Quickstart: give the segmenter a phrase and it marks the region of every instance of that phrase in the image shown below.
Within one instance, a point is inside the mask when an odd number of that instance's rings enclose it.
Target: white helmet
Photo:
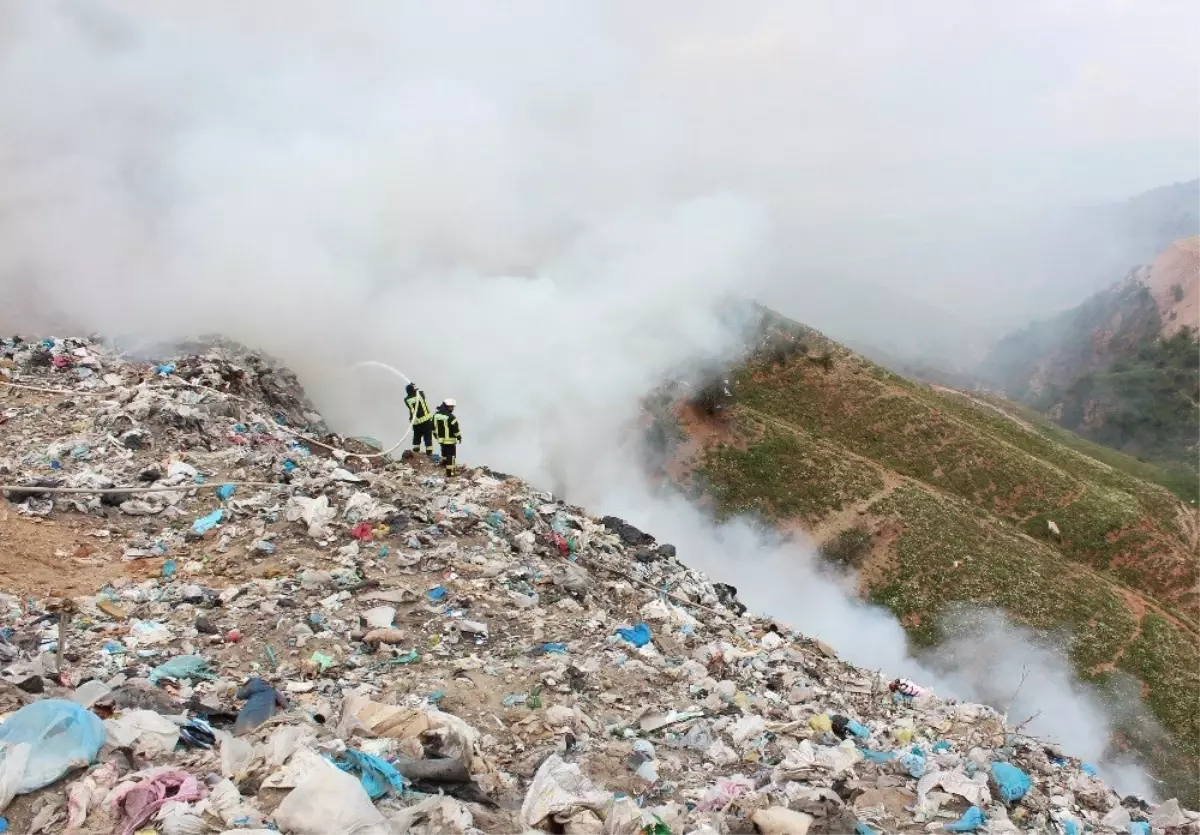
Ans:
[[[452,398],[446,398],[443,402],[444,405],[450,408],[456,407],[456,400]]]

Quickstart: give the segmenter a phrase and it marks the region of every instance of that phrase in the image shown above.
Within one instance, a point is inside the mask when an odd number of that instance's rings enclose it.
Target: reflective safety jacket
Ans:
[[[409,412],[410,418],[410,423],[414,425],[420,425],[425,423],[432,419],[432,414],[428,405],[424,392],[418,389],[415,394],[406,398],[405,402]]]
[[[458,444],[462,442],[462,437],[457,419],[452,413],[439,409],[434,415],[434,439],[440,444]]]

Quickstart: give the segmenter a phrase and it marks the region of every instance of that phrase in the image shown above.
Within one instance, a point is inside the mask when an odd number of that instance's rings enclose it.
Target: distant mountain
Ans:
[[[1092,296],[1077,307],[1031,324],[1003,338],[976,370],[979,376],[988,383],[1002,389],[1005,395],[1042,409],[1049,409],[1063,390],[1084,375],[1106,369],[1117,357],[1129,354],[1142,344],[1156,337],[1161,329],[1161,319],[1148,288],[1131,275],[1128,279]]]
[[[1200,234],[1200,178],[1156,188],[1121,202],[1079,210],[1082,215],[1125,235],[1131,243],[1150,254],[1161,251],[1174,241]]]
[[[1167,245],[1151,265],[1134,269],[1123,281],[1092,296],[1075,308],[1035,323],[1002,339],[976,370],[977,375],[1009,396],[1041,410],[1062,426],[1095,441],[1148,459],[1195,464],[1200,426],[1200,346],[1197,342],[1200,311],[1200,237],[1191,237]]]

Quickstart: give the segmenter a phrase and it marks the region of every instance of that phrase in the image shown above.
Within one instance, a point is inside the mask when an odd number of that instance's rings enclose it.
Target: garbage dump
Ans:
[[[941,699],[918,682],[896,690],[887,674],[846,665],[829,646],[745,610],[734,590],[687,568],[687,555],[616,517],[598,519],[518,480],[476,467],[451,480],[422,458],[393,462],[329,434],[291,374],[236,346],[215,342],[190,355],[140,363],[83,339],[9,340],[0,348],[0,482],[6,485],[0,523],[79,545],[60,551],[62,576],[103,569],[104,581],[84,595],[21,587],[21,565],[7,565],[0,606],[0,816],[12,832],[216,833],[221,832],[477,833],[539,830],[571,833],[1200,832],[1200,816],[1171,800],[1157,805],[1117,794],[1072,753],[1019,733],[989,707]]]

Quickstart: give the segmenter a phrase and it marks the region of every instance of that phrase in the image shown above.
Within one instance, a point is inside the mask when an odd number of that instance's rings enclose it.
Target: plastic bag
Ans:
[[[957,795],[965,799],[969,805],[983,807],[989,805],[992,799],[986,785],[960,772],[952,771],[938,771],[923,776],[917,784],[917,794],[918,804],[925,805],[927,793],[937,787],[948,793]]]
[[[115,818],[120,832],[124,835],[131,835],[164,808],[172,804],[189,803],[202,799],[208,795],[208,788],[194,776],[185,770],[171,767],[163,767],[142,771],[132,777],[142,776],[141,780],[124,782],[111,792],[105,801]]]
[[[70,701],[62,699],[44,699],[23,707],[8,718],[0,728],[0,812],[13,796],[30,792],[55,782],[73,767],[94,762],[107,734],[104,725],[98,716]]]
[[[211,810],[215,812],[225,825],[231,827],[236,826],[240,823],[244,825],[250,823],[261,825],[263,821],[263,816],[247,799],[242,797],[234,783],[228,779],[224,779],[211,788],[208,802]]]
[[[870,738],[870,732],[868,728],[854,720],[848,720],[846,724],[846,728],[851,734],[857,738],[866,740]]]
[[[553,816],[569,816],[581,809],[593,810],[602,817],[612,802],[612,795],[597,788],[580,770],[578,765],[565,763],[558,755],[551,755],[539,768],[525,797],[521,811],[522,822],[528,827],[536,828],[547,818]]]
[[[918,753],[910,752],[903,755],[899,761],[902,768],[912,777],[919,778],[925,774],[927,763],[926,759]]]
[[[322,767],[315,770],[301,783],[287,795],[274,812],[274,820],[280,831],[301,835],[322,835],[333,832],[349,835],[390,835],[391,829],[383,815],[376,809],[367,793],[356,778],[339,770],[326,761]]]
[[[194,521],[191,530],[194,535],[201,536],[214,528],[217,524],[221,522],[224,516],[224,510],[218,509],[206,515],[198,518]]]
[[[286,698],[267,682],[259,677],[252,677],[236,692],[236,697],[246,701],[238,714],[234,729],[234,735],[241,735],[253,730],[275,715],[278,709],[286,709],[287,705]]]
[[[406,780],[391,763],[374,756],[352,749],[347,749],[335,763],[340,769],[349,773],[357,773],[362,785],[372,800],[377,799],[391,790],[397,794],[402,794],[406,786]]]
[[[772,807],[756,811],[752,816],[752,820],[759,832],[765,835],[806,835],[814,819],[811,815],[781,807]]]
[[[650,642],[651,638],[651,631],[648,625],[643,622],[638,624],[632,628],[619,628],[616,633],[623,639],[634,646],[640,648]]]
[[[1031,780],[1022,770],[1008,763],[996,762],[991,766],[991,776],[998,789],[1000,795],[1006,803],[1010,803],[1020,800],[1031,787]]]
[[[474,826],[473,814],[464,804],[454,798],[441,795],[433,795],[392,815],[389,819],[395,832],[417,832],[438,833],[438,835],[462,835],[472,830]]]
[[[294,496],[290,499],[285,507],[285,517],[290,521],[302,521],[308,528],[308,534],[311,538],[318,539],[326,538],[330,534],[328,526],[336,516],[336,508],[330,506],[327,496],[322,495],[316,498]]]
[[[207,835],[211,830],[204,818],[193,811],[191,805],[186,803],[169,803],[158,810],[155,816],[159,831],[164,835]]]
[[[179,739],[180,726],[155,711],[145,710],[124,711],[119,718],[112,718],[105,722],[107,736],[115,747],[136,746],[137,751],[146,756],[153,756],[168,753],[174,749]]]
[[[218,678],[211,671],[205,658],[198,655],[181,655],[173,658],[154,668],[149,675],[149,680],[154,684],[159,684],[162,679],[174,680],[187,679],[207,679],[212,680]]]
[[[985,816],[981,809],[975,806],[970,806],[959,820],[949,824],[943,825],[945,830],[951,832],[974,832],[983,824]]]

